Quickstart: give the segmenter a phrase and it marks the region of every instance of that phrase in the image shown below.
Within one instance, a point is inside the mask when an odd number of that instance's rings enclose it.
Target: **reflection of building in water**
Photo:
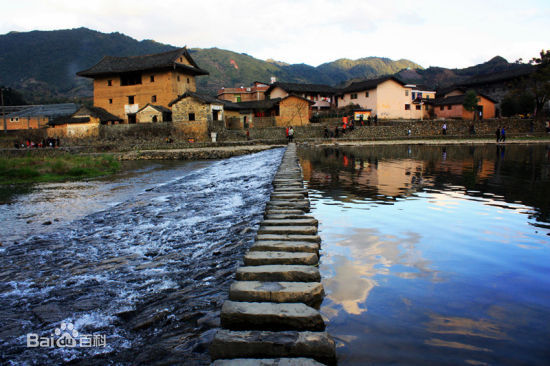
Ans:
[[[459,160],[455,161],[451,160],[440,161],[435,164],[435,171],[440,172],[447,172],[458,176],[462,176],[464,172],[470,172],[474,173],[477,183],[481,180],[487,179],[494,175],[495,171],[494,166],[494,161],[481,159],[477,161],[471,160]]]

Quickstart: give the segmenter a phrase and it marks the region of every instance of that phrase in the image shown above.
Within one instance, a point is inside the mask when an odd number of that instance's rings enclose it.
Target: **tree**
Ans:
[[[465,109],[470,112],[475,112],[476,111],[478,106],[479,98],[474,90],[468,90],[465,94],[463,105],[464,109]],[[476,118],[476,114],[474,113],[474,121]]]
[[[540,53],[540,57],[535,57],[528,62],[536,67],[533,72],[520,81],[519,87],[518,89],[531,96],[534,100],[535,114],[535,118],[540,119],[544,118],[544,105],[549,101],[550,95],[550,50],[544,51],[543,49]]]

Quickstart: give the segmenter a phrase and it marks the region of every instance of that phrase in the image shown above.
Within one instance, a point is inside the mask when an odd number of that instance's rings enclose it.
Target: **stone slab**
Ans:
[[[308,235],[312,235],[317,234],[317,226],[261,226],[258,230],[258,234],[293,234]]]
[[[306,241],[311,242],[320,243],[321,239],[318,235],[307,235],[289,234],[283,235],[285,234],[259,234],[256,236],[256,240],[260,240],[283,241]]]
[[[299,357],[312,358],[320,362],[332,365],[336,365],[335,346],[334,340],[325,332],[293,331],[283,331],[279,332],[265,331],[234,331],[221,329],[215,335],[210,348],[210,352],[212,360],[234,358],[252,358],[277,357],[275,358]]]
[[[318,220],[311,218],[288,219],[268,219],[261,222],[261,226],[318,226]]]
[[[238,358],[240,359],[217,360],[212,363],[211,362],[211,366],[324,366],[324,364],[318,362],[310,358],[288,358],[254,359],[250,359]]]
[[[244,266],[237,269],[236,276],[237,281],[262,281],[277,282],[281,281],[286,282],[320,282],[320,274],[317,267],[305,265],[264,265],[260,266]]]
[[[265,220],[283,220],[302,219],[310,219],[317,220],[312,217],[313,216],[305,215],[303,211],[300,211],[300,214],[273,214],[271,213],[264,215]]]
[[[229,295],[229,299],[235,301],[262,302],[289,303],[299,302],[314,307],[320,306],[324,296],[324,289],[322,284],[318,282],[271,282],[249,281],[236,281],[231,284]]]
[[[302,303],[283,303],[261,302],[241,302],[228,300],[223,303],[221,314],[221,324],[224,329],[239,330],[298,330],[321,331],[325,329],[325,325],[323,320],[319,311]]]
[[[262,240],[258,240],[251,246],[250,251],[270,251],[301,252],[318,253],[320,248],[319,243],[312,242],[298,241],[282,241]]]
[[[314,265],[318,264],[318,256],[316,253],[298,252],[270,251],[249,251],[244,257],[244,264],[247,266],[270,265],[275,264],[282,264],[291,265],[295,264],[308,265]]]
[[[300,215],[304,215],[304,211],[303,210],[293,209],[281,209],[273,208],[269,208],[265,210],[265,215],[272,214],[289,214]]]

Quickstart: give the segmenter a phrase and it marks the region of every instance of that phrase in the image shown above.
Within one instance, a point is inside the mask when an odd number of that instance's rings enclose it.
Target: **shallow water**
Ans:
[[[387,146],[346,148],[301,148],[299,152],[312,203],[312,214],[319,220],[322,248],[320,268],[327,296],[321,307],[330,334],[336,338],[339,365],[461,365],[550,365],[550,183],[550,146],[469,146]]]
[[[165,364],[208,365],[210,360],[206,349],[219,324],[219,311],[244,253],[252,241],[272,188],[271,182],[283,153],[282,148],[218,161],[200,162],[137,162],[126,165],[123,172],[113,177],[85,182],[34,185],[29,191],[9,196],[0,207],[1,229],[0,268],[0,363],[18,364]],[[106,346],[82,348],[27,348],[26,343],[28,332],[48,337],[63,323],[72,323],[79,334],[93,334],[106,336]]]

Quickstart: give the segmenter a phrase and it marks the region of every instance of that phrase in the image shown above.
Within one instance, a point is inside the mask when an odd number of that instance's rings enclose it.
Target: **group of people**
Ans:
[[[31,141],[33,140],[28,139],[24,142],[14,141],[14,146],[16,149],[25,148],[43,148],[48,147],[55,148],[60,146],[60,139],[58,138],[49,138],[45,139],[40,140],[42,141],[37,142]]]
[[[495,132],[496,138],[496,142],[505,142],[506,140],[506,131],[504,127],[499,127],[501,128],[497,128]]]
[[[286,136],[289,143],[292,142],[293,142],[294,136],[294,130],[292,126],[290,126],[286,128]]]

